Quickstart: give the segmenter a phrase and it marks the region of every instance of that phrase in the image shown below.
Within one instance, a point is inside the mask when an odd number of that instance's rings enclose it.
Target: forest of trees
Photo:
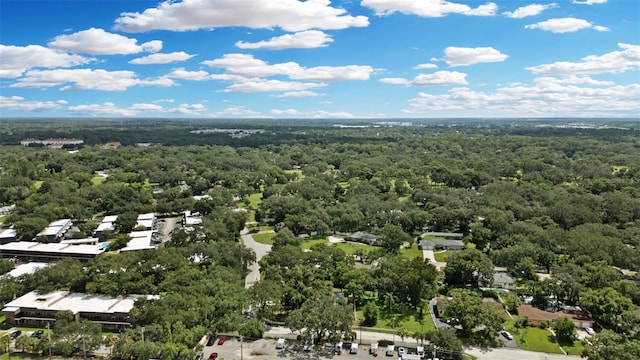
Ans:
[[[398,127],[335,128],[328,122],[242,122],[232,127],[260,128],[266,131],[237,139],[224,134],[191,134],[189,130],[226,126],[218,123],[156,120],[36,123],[18,120],[0,125],[3,144],[0,154],[0,205],[16,204],[13,212],[1,219],[5,226],[14,225],[20,239],[30,240],[51,221],[71,217],[79,228],[78,237],[90,235],[100,216],[113,214],[128,218],[134,214],[152,212],[171,217],[185,210],[200,211],[205,221],[194,231],[175,231],[170,242],[156,251],[102,257],[85,265],[66,260],[24,278],[0,278],[0,300],[6,302],[22,292],[61,289],[113,295],[132,293],[162,294],[160,300],[139,301],[131,315],[135,326],[144,326],[151,344],[139,345],[136,327],[124,333],[113,344],[114,356],[144,358],[144,354],[171,353],[174,358],[187,359],[194,356],[190,349],[203,334],[213,331],[237,331],[251,321],[284,316],[290,328],[304,330],[305,339],[333,339],[351,331],[352,313],[330,294],[340,290],[361,306],[384,308],[393,304],[423,311],[424,302],[439,293],[451,295],[461,308],[478,306],[473,295],[461,289],[490,279],[494,265],[505,267],[520,280],[522,295],[531,295],[541,308],[550,297],[587,309],[603,328],[602,346],[626,345],[640,347],[640,288],[636,274],[640,269],[640,129],[624,123],[604,128],[574,129],[525,123],[496,123],[420,124]],[[399,255],[399,249],[425,231],[463,232],[468,249],[451,256],[442,275],[426,260]],[[262,280],[249,290],[244,289],[244,275],[256,256],[239,242],[239,232],[250,218],[260,224],[285,226],[275,237],[272,252],[260,261]],[[361,256],[371,267],[354,267],[354,258],[338,248],[318,244],[303,252],[300,236],[316,236],[363,231],[378,235],[383,246]],[[21,138],[74,137],[86,140],[78,152],[16,145]],[[488,329],[499,330],[504,320],[489,312],[464,324],[465,332],[484,322]],[[310,330],[308,317],[332,319],[320,328]],[[118,149],[102,149],[101,143],[119,140],[124,146]],[[538,282],[536,273],[549,273],[552,278]],[[250,305],[258,311],[250,316],[242,312]],[[599,359],[595,349],[588,348],[590,359]],[[212,198],[195,201],[192,196],[205,194]],[[317,307],[332,311],[311,316]],[[258,193],[261,201],[252,204],[250,197]],[[138,142],[158,144],[146,147],[133,146]],[[248,212],[233,211],[236,206],[247,208]]]

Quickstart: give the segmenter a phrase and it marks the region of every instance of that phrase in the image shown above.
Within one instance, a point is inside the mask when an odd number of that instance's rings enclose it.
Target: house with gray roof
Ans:
[[[434,239],[430,240],[423,240],[419,241],[418,246],[420,250],[464,250],[465,246],[464,242],[460,240],[435,239]]]

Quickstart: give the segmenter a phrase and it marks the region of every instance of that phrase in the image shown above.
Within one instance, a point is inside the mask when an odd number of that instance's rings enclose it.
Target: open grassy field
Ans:
[[[264,244],[271,245],[273,244],[273,238],[274,238],[276,234],[272,232],[268,233],[262,233],[252,234],[253,239],[257,242]]]
[[[361,249],[365,252],[368,252],[374,249],[376,249],[376,247],[369,245],[350,242],[347,242],[343,243],[336,243],[332,245],[342,250],[348,255],[353,255],[357,249]]]
[[[515,328],[512,321],[508,321],[505,325],[505,327],[513,336],[519,347],[525,350],[548,353],[561,354],[563,353],[555,341],[555,337],[551,331],[547,329],[541,329],[537,327],[529,327],[522,329]]]
[[[412,259],[418,257],[422,259],[423,255],[422,251],[418,249],[418,245],[416,244],[412,244],[411,247],[407,248],[400,249],[400,255],[408,259]]]

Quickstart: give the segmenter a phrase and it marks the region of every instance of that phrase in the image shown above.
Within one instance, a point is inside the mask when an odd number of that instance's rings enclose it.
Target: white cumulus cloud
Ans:
[[[44,68],[52,68],[61,67],[63,68],[86,64],[94,60],[78,55],[70,54],[37,45],[19,46],[6,46],[0,44],[0,78],[15,78],[19,77],[26,71],[30,69],[39,67]]]
[[[423,0],[419,1],[413,0],[362,0],[361,5],[369,8],[375,11],[376,15],[383,16],[390,15],[397,12],[405,14],[410,14],[425,17],[442,17],[451,14],[461,14],[471,16],[493,16],[497,10],[497,5],[491,1],[476,8],[472,8],[465,4],[442,0]]]
[[[49,47],[55,49],[78,53],[86,53],[96,55],[114,55],[116,54],[123,55],[139,53],[144,51],[151,52],[159,51],[162,47],[162,41],[156,40],[138,45],[137,39],[131,38],[116,34],[107,32],[105,30],[97,28],[92,28],[80,31],[72,34],[56,36],[53,40],[48,43]]]
[[[622,50],[618,51],[614,51],[601,55],[590,55],[583,58],[581,62],[574,62],[562,61],[525,68],[535,74],[546,74],[565,75],[586,74],[617,73],[636,70],[640,70],[640,45],[636,45],[620,43],[618,45]]]
[[[114,103],[110,102],[106,102],[101,104],[87,104],[71,106],[66,109],[71,112],[87,116],[109,115],[124,116],[134,116],[138,113],[136,111],[129,109],[125,109],[117,107]]]
[[[210,79],[209,73],[203,70],[197,71],[188,71],[183,68],[175,69],[168,74],[167,77],[186,80],[198,81]]]
[[[425,69],[434,69],[438,68],[438,65],[431,63],[427,63],[423,64],[420,64],[414,67],[414,69],[420,70]]]
[[[422,92],[409,101],[410,108],[405,111],[410,114],[445,114],[452,111],[458,114],[473,116],[543,116],[547,117],[610,116],[624,116],[629,113],[640,111],[640,105],[637,100],[640,96],[640,84],[605,86],[580,86],[570,82],[545,78],[536,80],[533,85],[516,84],[502,87],[493,92],[481,92],[466,87],[451,89],[447,94],[433,94]]]
[[[225,27],[244,27],[265,29],[280,28],[286,31],[296,32],[313,29],[343,29],[351,27],[360,27],[369,26],[368,18],[364,16],[350,16],[344,9],[332,7],[329,0],[310,0],[306,1],[290,0],[184,0],[180,1],[165,1],[154,8],[149,8],[141,12],[124,12],[115,22],[115,29],[130,32],[142,32],[154,30],[161,30],[184,31]]]
[[[280,75],[289,77],[294,80],[309,80],[327,82],[354,80],[368,80],[373,70],[372,66],[357,65],[335,66],[322,66],[307,68],[301,66],[297,63],[293,62],[280,63],[271,65],[262,60],[254,58],[252,55],[244,54],[226,54],[221,58],[211,60],[203,61],[202,64],[216,68],[224,68],[228,74],[249,77],[264,77]]]
[[[233,84],[228,87],[223,91],[228,92],[240,92],[244,93],[265,92],[281,92],[302,91],[314,88],[326,87],[326,84],[314,82],[299,82],[275,80],[257,79],[250,79],[245,81]]]
[[[40,111],[56,109],[60,108],[68,102],[64,100],[52,101],[33,101],[25,100],[25,98],[20,96],[16,96],[6,97],[0,95],[0,109],[14,110],[21,111]]]
[[[512,12],[509,11],[503,12],[504,15],[510,18],[518,19],[526,17],[533,16],[537,15],[548,9],[557,7],[557,3],[552,3],[548,4],[532,4],[524,6],[518,8]]]
[[[507,59],[508,55],[503,54],[498,50],[491,47],[479,47],[475,48],[457,47],[447,47],[444,51],[445,55],[443,59],[448,65],[453,67],[460,66],[466,66],[479,63],[484,63],[501,62]]]
[[[590,5],[599,4],[603,4],[607,2],[607,0],[573,0],[572,3],[575,4]]]
[[[454,71],[438,71],[432,74],[418,74],[413,80],[409,80],[402,78],[386,78],[380,79],[380,82],[398,85],[417,86],[436,86],[459,85],[463,85],[467,84],[466,78],[467,74]]]
[[[323,95],[312,91],[291,91],[289,92],[285,92],[279,95],[274,95],[274,97],[283,98],[293,98],[312,97],[321,96]]]
[[[114,91],[123,91],[133,86],[141,85],[168,87],[174,85],[173,81],[169,78],[147,79],[138,79],[133,71],[109,71],[102,69],[55,69],[53,70],[32,70],[27,72],[24,77],[18,79],[16,83],[9,86],[13,88],[46,88],[58,86],[71,83],[70,85],[66,85],[60,89],[64,91],[73,90],[91,90]]]
[[[152,54],[142,57],[131,60],[129,63],[134,64],[165,64],[169,63],[185,61],[190,59],[196,55],[191,55],[181,51],[180,52],[164,53],[158,53]]]
[[[316,30],[309,30],[291,34],[287,34],[269,39],[269,40],[252,43],[240,41],[235,44],[236,47],[243,49],[258,49],[262,48],[274,50],[290,49],[295,48],[314,48],[325,47],[334,40],[327,34],[322,31]]]
[[[596,25],[586,20],[569,17],[567,18],[556,18],[543,21],[533,24],[525,25],[525,29],[538,29],[555,33],[562,33],[575,32],[584,29],[593,29],[600,32],[609,31],[607,27]]]

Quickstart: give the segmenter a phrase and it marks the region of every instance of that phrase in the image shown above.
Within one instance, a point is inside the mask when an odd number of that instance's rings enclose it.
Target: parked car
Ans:
[[[216,360],[218,357],[218,353],[216,352],[212,352],[209,357],[209,360]]]
[[[42,330],[38,330],[31,333],[30,337],[40,339],[44,333],[44,331]]]
[[[13,331],[10,335],[10,338],[13,339],[15,339],[19,337],[22,333],[20,330],[15,330],[17,331]]]
[[[505,337],[505,338],[509,340],[513,340],[513,337],[508,331],[504,330],[502,332],[501,330],[501,335]]]
[[[209,346],[211,346],[215,344],[217,338],[216,335],[211,335],[208,340],[206,345]]]
[[[594,336],[595,332],[592,327],[587,326],[585,327],[584,328],[585,332],[587,332],[587,334],[592,336],[593,334]]]
[[[225,343],[226,339],[226,337],[224,336],[220,336],[218,340],[218,345],[223,345]]]
[[[405,353],[405,348],[403,347],[398,347],[397,349],[399,357],[402,357]]]
[[[203,356],[204,356],[203,352],[200,352],[196,355],[195,360],[203,360]]]

